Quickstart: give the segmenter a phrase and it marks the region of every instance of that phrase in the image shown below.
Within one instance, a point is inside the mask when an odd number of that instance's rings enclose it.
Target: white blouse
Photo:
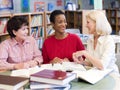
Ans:
[[[98,40],[95,50],[94,47],[94,41],[93,36],[90,37],[88,41],[87,50],[90,52],[88,53],[102,61],[102,63],[105,69],[106,68],[113,68],[115,72],[119,72],[118,69],[117,65],[115,64],[116,60],[115,53],[115,44],[113,38],[112,39],[111,35],[106,35],[108,36],[100,36],[98,39]]]

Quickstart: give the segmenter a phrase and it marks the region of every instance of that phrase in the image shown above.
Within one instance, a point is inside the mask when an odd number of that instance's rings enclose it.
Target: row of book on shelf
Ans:
[[[43,16],[41,15],[34,15],[31,21],[31,25],[32,27],[37,26],[42,26],[43,24],[42,23],[43,21],[42,20]]]
[[[35,38],[42,37],[44,37],[44,27],[32,27],[31,30],[30,34],[31,33],[30,35]]]
[[[0,21],[0,34],[7,33],[6,26],[6,24],[8,20],[8,18],[1,18]]]
[[[41,49],[43,44],[44,38],[44,28],[42,27],[32,27],[31,30],[30,35],[35,38],[36,42],[37,42],[38,48],[40,48]]]
[[[111,10],[111,17],[115,17],[116,16],[120,17],[120,10]]]
[[[50,24],[51,23],[49,17],[50,19],[50,14],[49,14],[47,15],[46,16],[46,20],[47,24]]]
[[[29,82],[29,88],[32,90],[37,90],[46,89],[46,88],[50,90],[69,90],[71,87],[71,81],[72,81],[77,78],[83,79],[84,81],[88,81],[85,83],[95,84],[99,81],[101,80],[111,72],[112,72],[112,69],[109,69],[99,70],[95,68],[91,68],[87,69],[83,66],[79,64],[77,64],[73,62],[65,62],[62,64],[53,64],[55,65],[49,64],[44,64],[39,67],[37,66],[32,68],[26,69],[14,70],[12,71],[10,76],[8,76],[0,75],[0,89],[11,90],[20,90],[24,89],[25,85],[26,87]]]

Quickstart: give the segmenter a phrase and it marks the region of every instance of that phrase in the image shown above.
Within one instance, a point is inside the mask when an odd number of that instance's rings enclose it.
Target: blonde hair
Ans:
[[[92,11],[86,15],[86,18],[88,18],[94,21],[95,21],[96,25],[96,31],[98,35],[107,35],[111,34],[112,30],[110,23],[109,23],[105,14],[106,13],[104,13],[101,11],[93,10],[95,11]]]

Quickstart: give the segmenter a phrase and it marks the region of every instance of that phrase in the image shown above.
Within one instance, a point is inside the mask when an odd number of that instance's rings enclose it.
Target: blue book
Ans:
[[[53,3],[48,3],[48,11],[53,11],[55,7]]]

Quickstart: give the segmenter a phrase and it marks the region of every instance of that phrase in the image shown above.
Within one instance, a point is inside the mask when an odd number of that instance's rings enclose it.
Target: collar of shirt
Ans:
[[[10,39],[12,46],[18,45],[19,43],[14,39],[16,38],[11,38],[13,39]],[[29,43],[30,43],[29,39],[27,37],[26,39],[22,45]]]
[[[100,36],[98,39],[98,43],[101,44],[104,42],[106,36]],[[94,41],[94,37],[95,36],[91,35],[90,40],[92,43]]]

